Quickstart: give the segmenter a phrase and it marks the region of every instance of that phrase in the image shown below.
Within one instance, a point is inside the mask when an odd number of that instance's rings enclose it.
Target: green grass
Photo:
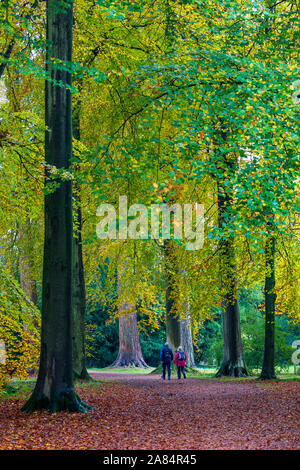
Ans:
[[[4,389],[0,391],[0,398],[2,399],[6,399],[14,397],[14,398],[19,399],[26,399],[33,390],[35,385],[35,379],[31,378],[21,380],[13,379],[6,385]]]
[[[247,377],[237,379],[230,377],[216,378],[215,375],[218,369],[216,368],[196,368],[189,372],[188,370],[187,374],[189,378],[206,379],[220,380],[225,381],[238,380],[242,381],[245,380],[254,379],[258,377],[260,373],[260,370],[255,370]],[[140,368],[130,367],[128,368],[97,368],[89,369],[90,372],[122,373],[127,374],[135,374],[146,375],[151,373],[156,369],[150,367],[146,369]],[[287,371],[277,371],[277,379],[280,380],[296,381],[300,381],[300,376],[294,374],[292,367]],[[175,367],[172,372],[173,377],[176,373]],[[158,371],[157,375],[160,375],[161,371]]]
[[[36,378],[28,378],[23,380],[13,379],[9,383],[4,390],[0,391],[0,399],[9,399],[13,398],[18,399],[27,399],[34,387]],[[259,376],[260,370],[255,370],[249,377],[239,378],[226,377],[220,378],[216,378],[215,375],[217,369],[213,368],[198,368],[186,374],[189,378],[200,379],[206,379],[217,381],[223,381],[228,382],[232,381],[237,382],[242,382],[246,380],[254,380]],[[120,373],[129,374],[145,375],[149,374],[155,369],[150,367],[146,369],[130,367],[132,368],[98,368],[88,369],[92,372]],[[279,370],[277,373],[277,380],[282,381],[300,381],[300,375],[295,375],[293,366],[286,371]],[[87,386],[92,388],[95,387],[99,387],[101,381],[97,380],[89,383],[83,382],[76,382],[76,387]],[[174,377],[177,371],[173,370],[172,375]]]
[[[87,370],[90,372],[97,372],[116,373],[137,374],[146,375],[152,372],[155,369],[150,367],[145,369],[143,368],[130,367],[126,368],[125,367],[123,368],[92,368]]]

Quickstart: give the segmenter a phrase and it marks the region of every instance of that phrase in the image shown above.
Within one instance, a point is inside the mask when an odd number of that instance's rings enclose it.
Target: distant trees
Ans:
[[[32,0],[21,5],[1,1],[0,11],[0,68],[1,88],[5,89],[7,107],[2,100],[0,109],[1,193],[0,223],[1,227],[0,259],[10,279],[15,276],[27,296],[17,296],[18,285],[12,289],[23,316],[16,328],[19,352],[24,344],[20,327],[23,320],[31,326],[27,297],[36,304],[39,296],[41,260],[43,193],[45,189],[45,240],[42,301],[43,319],[41,367],[34,397],[26,407],[79,408],[74,395],[64,399],[49,397],[74,389],[69,377],[70,366],[76,378],[88,378],[85,363],[85,323],[87,309],[89,321],[104,304],[105,320],[116,319],[114,326],[99,325],[93,330],[101,361],[107,365],[116,354],[117,322],[119,326],[120,351],[115,365],[153,363],[166,336],[174,351],[181,343],[188,353],[188,362],[193,365],[192,333],[196,343],[205,331],[204,324],[222,313],[223,339],[220,334],[219,320],[212,329],[217,338],[208,356],[218,358],[223,345],[223,361],[217,375],[242,376],[247,374],[245,357],[261,361],[262,349],[254,358],[254,339],[253,324],[241,323],[241,300],[246,289],[264,292],[263,304],[251,311],[254,319],[256,310],[265,314],[265,339],[262,378],[275,377],[274,360],[279,361],[275,323],[276,312],[299,321],[299,247],[297,243],[299,216],[295,201],[298,197],[298,113],[291,89],[297,75],[294,22],[299,10],[293,2],[283,1],[270,6],[269,2],[235,3],[234,9],[224,7],[224,2],[170,2],[162,8],[160,2],[115,2],[113,10],[106,3],[78,1],[74,23],[75,55],[71,59],[72,37],[71,0],[46,3],[48,17],[46,71],[41,67],[45,59],[44,2]],[[99,282],[98,270],[110,259],[114,269],[122,257],[122,242],[95,239],[96,209],[103,202],[117,204],[120,195],[127,195],[128,201],[146,204],[200,202],[205,206],[205,240],[202,250],[186,252],[176,239],[135,240],[125,248],[130,280],[117,288],[114,282]],[[45,80],[46,84],[46,174],[42,148],[44,103],[41,87]],[[33,243],[26,222],[37,221],[37,244]],[[156,331],[145,348],[145,332]],[[5,291],[5,320],[11,296]],[[101,345],[105,345],[108,355],[101,359]],[[71,123],[71,96],[73,92],[73,129]],[[17,309],[12,309],[12,325],[15,321]],[[259,336],[262,330],[259,312]],[[195,349],[197,359],[203,356]]]

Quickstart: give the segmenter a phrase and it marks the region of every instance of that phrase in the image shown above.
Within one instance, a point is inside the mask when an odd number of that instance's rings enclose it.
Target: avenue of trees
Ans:
[[[6,346],[6,359],[0,363],[0,387],[13,377],[23,377],[38,370],[35,390],[22,410],[30,412],[38,409],[84,411],[90,409],[74,391],[74,379],[90,380],[86,365],[147,367],[159,365],[159,349],[167,339],[174,350],[183,344],[191,369],[199,362],[217,365],[217,376],[247,377],[250,368],[261,369],[260,379],[276,378],[275,364],[287,364],[292,342],[299,334],[300,307],[299,192],[299,75],[297,47],[299,32],[299,0],[210,0],[116,1],[84,0],[6,0],[0,3],[0,264],[0,338]],[[108,202],[118,209],[120,195],[127,197],[128,207],[134,204],[167,204],[172,207],[171,235],[145,238],[141,229],[141,211],[137,206],[134,217],[128,216],[128,223],[135,224],[140,236],[133,240],[128,235],[105,240],[97,238],[97,207]],[[174,206],[197,203],[204,205],[204,245],[198,250],[186,250],[187,233],[178,237]],[[117,229],[121,232],[122,222],[117,216]]]

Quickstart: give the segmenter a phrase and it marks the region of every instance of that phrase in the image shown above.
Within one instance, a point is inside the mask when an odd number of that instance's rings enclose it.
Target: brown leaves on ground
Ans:
[[[95,408],[87,414],[37,412],[29,415],[19,411],[25,400],[17,399],[0,400],[0,449],[143,449],[151,450],[158,449],[194,450],[201,449],[299,449],[299,424],[300,382],[286,382],[224,381],[195,379],[163,381],[158,376],[145,376],[122,374],[97,373],[93,376],[102,381],[89,385],[80,386],[78,391],[82,399]]]

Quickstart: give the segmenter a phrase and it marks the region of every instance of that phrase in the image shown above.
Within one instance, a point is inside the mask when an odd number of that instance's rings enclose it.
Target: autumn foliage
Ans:
[[[0,449],[26,449],[115,450],[144,449],[148,450],[163,449],[177,450],[186,449],[196,450],[201,449],[271,449],[278,450],[299,449],[299,382],[268,382],[264,383],[248,380],[241,382],[188,379],[184,383],[172,378],[170,382],[162,382],[158,376],[148,376],[144,377],[120,374],[94,374],[94,378],[101,378],[101,382],[97,382],[91,385],[79,386],[78,390],[82,398],[93,406],[94,410],[87,414],[62,412],[57,414],[51,414],[47,412],[25,415],[19,410],[26,397],[11,398],[0,402]]]
[[[20,379],[29,376],[27,375],[38,367],[40,342],[39,336],[40,326],[40,313],[36,306],[32,303],[21,289],[17,282],[9,274],[3,267],[0,271],[0,290],[1,294],[0,317],[0,337],[5,347],[5,351],[2,351],[2,360],[0,366],[0,390],[6,382],[13,377]]]

